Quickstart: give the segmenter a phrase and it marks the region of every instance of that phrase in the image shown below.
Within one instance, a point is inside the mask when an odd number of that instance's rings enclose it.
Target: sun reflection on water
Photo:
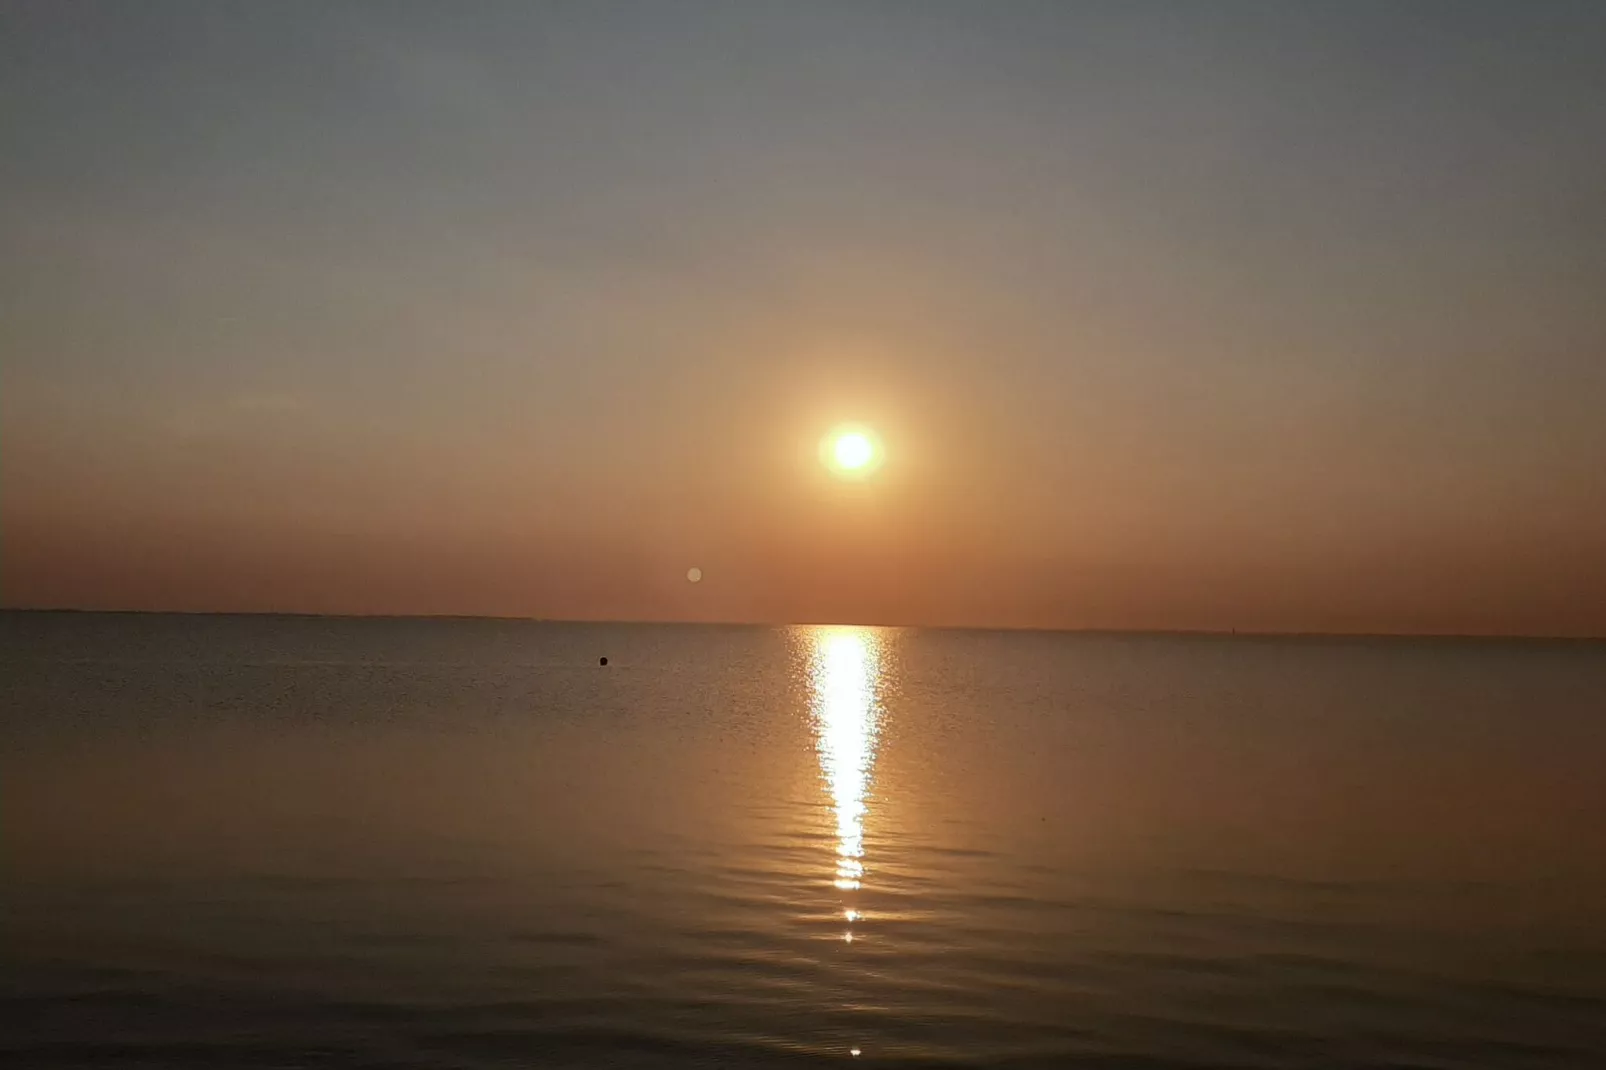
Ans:
[[[880,697],[884,685],[883,640],[876,631],[860,628],[835,627],[812,629],[805,634],[811,711],[818,759],[836,821],[834,884],[843,894],[843,916],[848,924],[840,939],[849,946],[856,940],[856,925],[866,917],[857,907],[857,896],[865,877],[865,825],[882,713]],[[860,1046],[848,1049],[852,1057],[861,1056]]]
[[[809,670],[817,752],[836,817],[837,840],[835,886],[845,891],[860,889],[864,873],[864,822],[880,719],[877,691],[882,669],[882,649],[877,635],[868,629],[832,628],[817,630],[809,635]],[[858,914],[850,909],[845,913],[851,922]]]

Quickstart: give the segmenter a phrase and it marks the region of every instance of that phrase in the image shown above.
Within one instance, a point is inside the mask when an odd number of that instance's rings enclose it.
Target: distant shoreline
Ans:
[[[858,627],[941,631],[1130,637],[1316,641],[1333,640],[1459,642],[1606,643],[1606,635],[1492,633],[1263,631],[1253,630],[1106,628],[1052,627],[820,621],[703,621],[658,619],[552,618],[482,614],[402,614],[322,613],[290,611],[181,610],[111,609],[72,607],[0,607],[0,614],[238,618],[387,622],[470,621],[551,625],[712,627],[719,628]]]

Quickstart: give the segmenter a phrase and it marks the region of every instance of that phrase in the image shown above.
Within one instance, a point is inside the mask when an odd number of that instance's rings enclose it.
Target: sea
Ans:
[[[1592,642],[1059,633],[809,626],[775,627],[16,612],[0,614],[0,1061],[19,1068],[630,1068],[838,1066],[1185,1068],[1606,1068],[1606,644]]]

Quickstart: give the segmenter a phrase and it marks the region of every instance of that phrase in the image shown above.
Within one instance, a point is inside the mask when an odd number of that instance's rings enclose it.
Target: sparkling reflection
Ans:
[[[837,833],[835,886],[846,891],[859,889],[864,875],[864,821],[880,719],[877,688],[880,681],[882,654],[880,639],[869,629],[835,628],[817,630],[809,635],[809,667],[812,707],[819,761],[835,810]],[[850,922],[858,916],[854,910],[845,912]]]

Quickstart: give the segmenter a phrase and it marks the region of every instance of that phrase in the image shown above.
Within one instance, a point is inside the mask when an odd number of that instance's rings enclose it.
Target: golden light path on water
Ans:
[[[835,815],[837,847],[834,885],[843,891],[859,890],[864,876],[864,826],[881,713],[877,691],[882,669],[882,646],[874,631],[854,628],[821,628],[810,633],[809,668],[812,708],[818,757]],[[850,922],[858,918],[851,906],[843,911]]]
[[[884,656],[882,637],[871,629],[845,627],[812,628],[806,635],[810,703],[818,760],[835,819],[836,842],[833,884],[844,893],[843,915],[848,923],[842,940],[853,943],[855,923],[863,918],[853,894],[861,888],[865,877],[865,827],[882,712],[880,702]],[[851,1058],[861,1056],[861,1048],[855,1044],[847,1049]]]

